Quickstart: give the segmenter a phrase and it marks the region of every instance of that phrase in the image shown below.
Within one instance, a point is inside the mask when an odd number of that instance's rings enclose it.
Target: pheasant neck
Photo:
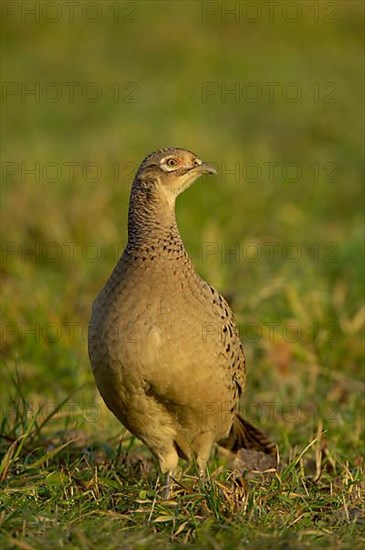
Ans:
[[[129,207],[128,224],[128,249],[139,247],[163,247],[167,242],[176,245],[182,245],[180,234],[176,223],[175,208],[175,202],[155,190],[137,188],[132,190]]]

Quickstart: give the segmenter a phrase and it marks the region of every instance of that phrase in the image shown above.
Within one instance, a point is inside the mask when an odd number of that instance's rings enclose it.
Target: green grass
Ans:
[[[363,4],[354,0],[320,4],[319,23],[305,1],[299,3],[303,14],[296,24],[284,21],[280,5],[272,23],[265,14],[256,24],[228,17],[225,23],[218,14],[203,22],[201,2],[145,2],[120,4],[120,10],[138,9],[135,23],[114,23],[109,1],[103,3],[100,22],[85,23],[76,9],[75,22],[52,23],[10,16],[2,26],[3,81],[21,87],[56,82],[64,95],[52,104],[43,92],[39,102],[16,93],[3,98],[1,131],[2,143],[2,356],[0,468],[1,544],[3,548],[137,548],[190,546],[197,548],[358,548],[364,543],[364,354],[362,137],[363,119]],[[281,457],[278,471],[255,472],[246,467],[233,474],[218,450],[209,464],[210,482],[202,485],[182,463],[181,485],[171,502],[162,502],[156,468],[147,450],[114,420],[97,394],[87,356],[86,331],[92,300],[107,278],[125,244],[129,189],[134,168],[148,152],[167,145],[184,146],[218,165],[220,176],[199,181],[178,200],[177,215],[183,240],[200,274],[229,298],[239,324],[247,358],[248,382],[241,410],[277,442]],[[222,85],[243,87],[251,81],[264,92],[258,102],[221,97]],[[87,82],[96,82],[103,94],[99,102],[87,102],[78,91]],[[303,98],[293,103],[283,100],[282,90],[289,81],[301,89]],[[322,22],[331,6],[339,6],[338,23]],[[203,82],[214,82],[218,91],[203,101]],[[264,82],[278,82],[278,95],[270,102]],[[80,82],[72,102],[67,99],[65,82]],[[297,180],[284,166],[292,162],[302,173]],[[86,171],[87,163],[96,163],[100,178]],[[69,162],[77,162],[73,179],[68,172]],[[277,162],[273,178],[267,169],[270,162]],[[40,178],[23,172],[35,166]],[[335,103],[325,101],[330,91],[335,91]],[[119,101],[115,101],[115,82],[119,82]],[[249,167],[261,170],[256,180]],[[296,251],[299,261],[290,261]],[[36,249],[27,255],[25,247]]]
[[[67,425],[69,418],[58,418],[58,411],[48,411],[48,423],[42,411],[30,418],[26,399],[16,378],[14,385],[13,410],[17,412],[12,421],[5,422],[1,430],[8,434],[8,448],[3,458],[0,473],[2,485],[2,531],[5,544],[28,548],[58,547],[83,548],[96,544],[109,548],[120,547],[147,548],[156,543],[167,548],[182,542],[192,542],[198,547],[244,547],[246,543],[255,548],[263,544],[304,548],[316,545],[333,547],[361,540],[360,530],[363,523],[363,465],[360,456],[351,465],[345,453],[337,452],[323,433],[320,420],[317,437],[301,450],[292,447],[286,455],[286,463],[277,471],[269,469],[261,473],[245,471],[233,475],[221,467],[217,456],[212,460],[210,481],[203,483],[185,472],[181,479],[182,487],[177,489],[172,501],[161,500],[153,464],[136,442],[125,434],[122,439],[116,435],[107,438],[89,437],[80,427],[76,430]]]

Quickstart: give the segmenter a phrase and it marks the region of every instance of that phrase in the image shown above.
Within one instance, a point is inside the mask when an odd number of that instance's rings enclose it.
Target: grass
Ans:
[[[120,4],[120,10],[137,9],[136,23],[114,22],[109,2],[100,3],[103,17],[96,24],[86,22],[76,10],[75,21],[50,22],[10,15],[2,26],[3,81],[19,91],[3,97],[1,133],[2,141],[2,362],[0,452],[1,545],[5,548],[139,548],[188,546],[198,548],[358,548],[364,544],[364,354],[362,136],[363,4],[355,1],[340,1],[338,22],[323,22],[329,8],[319,2],[319,23],[306,2],[298,2],[303,13],[298,23],[285,22],[280,5],[272,23],[265,14],[255,23],[218,14],[203,22],[201,2],[145,2]],[[232,459],[216,450],[209,464],[209,482],[201,484],[185,466],[173,501],[162,502],[156,468],[147,450],[112,418],[97,393],[87,358],[86,331],[92,300],[108,276],[126,242],[127,206],[132,173],[146,153],[165,145],[185,146],[218,165],[220,176],[196,183],[177,203],[178,223],[187,248],[200,274],[230,299],[241,333],[248,363],[248,383],[241,407],[247,418],[262,427],[278,444],[281,464],[276,471],[235,463],[238,470],[232,473]],[[87,101],[80,90],[91,81],[103,92],[98,102]],[[303,93],[300,101],[290,102],[282,92],[290,81]],[[263,91],[257,102],[246,101],[244,86],[250,82]],[[55,81],[62,95],[58,101],[49,101],[45,85]],[[33,86],[40,85],[39,102],[22,93],[22,84]],[[265,82],[279,82],[272,101],[266,92]],[[65,82],[81,82],[70,101]],[[224,88],[231,89],[238,83],[240,98],[222,95]],[[213,83],[217,92],[204,98],[204,83]],[[329,92],[335,92],[335,103],[325,101]]]
[[[359,455],[352,466],[347,458],[331,448],[319,422],[317,436],[304,448],[291,449],[284,465],[278,471],[272,468],[260,473],[247,471],[232,473],[224,469],[217,455],[212,461],[209,481],[203,484],[186,472],[182,478],[182,487],[176,490],[173,500],[163,501],[157,488],[154,464],[130,436],[102,439],[88,438],[84,432],[71,430],[65,419],[57,420],[59,410],[49,412],[46,420],[40,413],[29,418],[26,399],[17,378],[14,382],[13,404],[17,425],[4,424],[1,431],[8,434],[8,448],[3,458],[0,473],[2,485],[2,531],[5,545],[23,548],[64,547],[87,548],[94,544],[112,548],[117,547],[146,548],[156,543],[165,548],[177,546],[181,543],[191,543],[197,547],[243,547],[248,543],[255,548],[263,544],[301,548],[330,545],[334,547],[360,540],[363,521],[364,480],[363,460]],[[52,418],[57,424],[57,431],[52,425]],[[15,438],[17,431],[23,432],[22,436]]]

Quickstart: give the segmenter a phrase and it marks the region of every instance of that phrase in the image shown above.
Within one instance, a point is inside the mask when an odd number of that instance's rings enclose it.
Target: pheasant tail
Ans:
[[[242,448],[250,450],[260,451],[267,454],[276,454],[276,445],[269,440],[262,432],[246,420],[238,413],[237,413],[234,419],[230,433],[224,440],[219,441],[219,445],[233,452],[236,452]]]

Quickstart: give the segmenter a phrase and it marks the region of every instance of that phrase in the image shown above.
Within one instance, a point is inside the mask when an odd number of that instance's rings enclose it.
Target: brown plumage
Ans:
[[[173,474],[177,466],[179,456],[187,460],[196,459],[200,472],[204,472],[213,444],[217,442],[234,451],[242,447],[251,448],[269,453],[274,452],[274,447],[261,432],[245,421],[238,413],[239,398],[245,386],[245,362],[242,348],[232,312],[225,299],[197,274],[183,245],[175,220],[175,198],[202,174],[217,173],[213,167],[203,162],[193,153],[184,149],[168,148],[152,153],[142,163],[135,177],[131,192],[128,223],[128,244],[109,279],[93,305],[89,334],[89,355],[98,388],[106,404],[127,429],[145,443],[156,457],[162,473]]]

